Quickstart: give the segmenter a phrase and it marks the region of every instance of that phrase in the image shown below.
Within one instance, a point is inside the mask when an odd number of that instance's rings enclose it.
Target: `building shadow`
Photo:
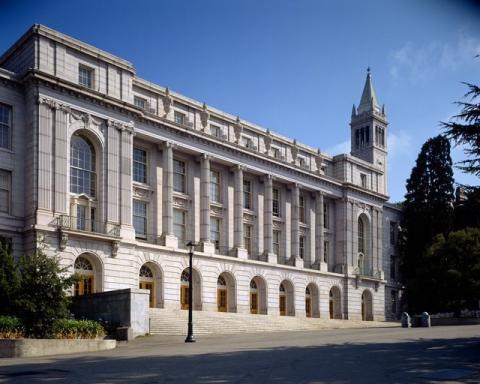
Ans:
[[[210,353],[191,355],[166,356],[152,355],[131,357],[98,355],[67,358],[50,358],[48,362],[21,364],[0,367],[0,383],[122,383],[181,383],[204,384],[233,383],[373,383],[430,383],[441,382],[438,378],[454,378],[455,382],[480,383],[480,336],[475,338],[419,340],[408,342],[378,343],[350,343],[305,347],[291,347],[247,350],[228,353]]]

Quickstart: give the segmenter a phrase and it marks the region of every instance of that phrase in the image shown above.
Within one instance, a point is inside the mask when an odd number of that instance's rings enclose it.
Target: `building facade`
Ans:
[[[35,25],[0,58],[0,234],[12,240],[16,256],[40,248],[52,256],[57,255],[65,266],[84,277],[71,291],[76,295],[134,287],[150,289],[150,306],[170,309],[188,308],[187,241],[199,243],[194,260],[194,308],[198,310],[315,317],[374,320],[397,318],[399,308],[398,259],[396,251],[397,229],[401,211],[387,202],[387,119],[384,108],[379,106],[369,71],[359,106],[351,110],[351,153],[333,156],[139,78],[129,62],[43,26]]]

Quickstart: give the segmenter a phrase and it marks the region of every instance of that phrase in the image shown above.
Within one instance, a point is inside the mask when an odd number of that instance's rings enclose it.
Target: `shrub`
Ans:
[[[70,289],[75,279],[74,276],[66,277],[66,269],[59,266],[58,258],[46,255],[42,250],[38,250],[34,255],[21,257],[19,265],[21,281],[17,299],[17,305],[19,309],[19,314],[25,326],[26,332],[29,337],[44,338],[48,338],[53,336],[53,326],[56,320],[66,318],[68,314],[68,310],[69,298],[66,291]]]
[[[64,339],[88,339],[103,338],[105,335],[105,331],[102,325],[96,321],[88,320],[81,320],[59,319],[54,322],[53,327],[53,333],[55,338]]]
[[[0,316],[0,339],[13,339],[22,338],[24,335],[24,330],[23,326],[21,322],[17,317],[9,316]]]
[[[17,266],[13,257],[11,241],[0,236],[0,315],[11,315],[15,313],[15,300],[20,284],[20,279]]]

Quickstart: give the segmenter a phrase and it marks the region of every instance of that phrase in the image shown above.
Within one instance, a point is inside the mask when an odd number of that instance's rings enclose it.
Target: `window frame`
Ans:
[[[79,63],[78,70],[78,84],[83,87],[90,89],[94,89],[95,81],[95,70],[94,68],[89,66],[82,63]],[[89,75],[90,84],[85,84],[82,80],[83,78],[81,74],[81,70],[86,71]]]
[[[244,179],[242,184],[243,198],[243,208],[249,210],[253,210],[252,191],[252,181],[248,179]],[[245,187],[247,185],[248,185],[248,189],[247,191]]]
[[[187,162],[181,159],[175,158],[173,160],[173,190],[174,192],[186,194],[187,192]],[[182,177],[182,186],[183,186],[182,190],[178,190],[177,187],[177,176],[181,175]],[[182,163],[183,165],[183,173],[181,173],[177,172],[175,165],[175,163]]]
[[[211,169],[210,172],[210,186],[209,184],[210,192],[210,200],[211,202],[220,203],[222,202],[221,189],[221,172],[215,169]],[[212,182],[214,173],[215,174],[217,175],[217,183]],[[215,198],[214,195],[218,195]]]
[[[217,217],[213,216],[211,217],[210,218],[210,239],[213,244],[214,244],[214,248],[216,252],[219,252],[220,248],[221,234],[221,219]],[[216,222],[217,227],[215,231],[214,229],[214,225],[213,227],[212,223]],[[216,236],[213,235],[216,234]]]
[[[281,203],[280,205],[281,197],[281,193],[279,188],[277,187],[273,187],[272,190],[272,216],[275,217],[281,217]],[[274,196],[277,195],[276,197]]]
[[[69,189],[70,193],[80,195],[84,194],[93,199],[97,198],[98,179],[97,181],[98,176],[97,171],[98,167],[97,160],[97,154],[96,149],[90,139],[82,135],[77,135],[73,134],[70,139],[69,168],[70,175],[69,176]],[[91,169],[87,169],[78,165],[82,160],[81,155],[75,158],[77,165],[73,165],[74,155],[72,152],[73,140],[78,138],[82,140],[90,147],[91,157],[90,161],[92,165]],[[90,177],[89,184],[89,189],[86,193],[84,182],[86,175]],[[76,179],[76,183],[72,182],[72,179]],[[76,169],[76,173],[72,171]],[[83,182],[79,183],[81,179]]]
[[[7,146],[5,146],[1,145],[1,140],[0,143],[0,149],[3,150],[11,151],[12,150],[13,140],[13,106],[4,103],[0,103],[0,108],[5,108],[7,111],[8,122],[6,123],[0,122],[0,133],[2,133],[2,127],[5,127],[5,129],[7,133]]]
[[[281,247],[280,247],[282,235],[281,237],[281,230],[273,230],[272,237],[272,251],[278,258],[280,255],[280,253]]]
[[[137,199],[133,199],[132,210],[132,223],[135,230],[135,238],[142,239],[147,239],[148,233],[148,202],[141,200]],[[138,220],[138,218],[143,219],[144,233],[137,232],[137,229],[135,225],[135,221],[136,217]],[[145,213],[145,215],[144,216],[136,214],[137,213],[136,206],[138,207],[138,205],[143,205]]]
[[[4,173],[7,181],[7,183],[6,187],[0,185],[0,190],[2,191],[6,191],[7,196],[6,203],[6,210],[0,210],[0,213],[3,214],[11,215],[12,209],[12,171],[4,169],[0,169],[0,174]]]
[[[253,238],[253,225],[245,223],[243,225],[243,229],[244,247],[246,250],[248,255],[252,255],[252,251],[253,243],[252,244]]]
[[[305,259],[306,253],[306,236],[304,235],[300,235],[299,238],[299,255],[301,259]]]
[[[299,221],[304,224],[306,224],[307,223],[306,218],[306,212],[305,197],[302,195],[300,195],[299,198]]]
[[[187,236],[187,213],[186,211],[182,209],[174,208],[173,211],[173,232],[178,241],[178,244],[179,248],[183,248],[186,246]],[[182,223],[180,223],[176,222],[176,213],[180,213],[182,218]],[[179,229],[177,228],[181,228],[182,237],[181,235],[181,237],[176,234],[180,233],[175,229]]]
[[[147,107],[148,101],[147,99],[140,96],[134,95],[134,105],[140,108],[145,110]],[[138,101],[139,103],[136,102]]]
[[[176,110],[174,110],[174,121],[175,123],[180,125],[185,126],[187,121],[187,114],[183,112]]]
[[[132,177],[134,182],[142,183],[143,184],[147,184],[148,182],[148,151],[145,149],[140,147],[134,146],[133,149],[133,173]],[[142,165],[144,168],[144,177],[141,181],[136,179],[136,171],[135,173],[136,168],[135,165],[137,164]],[[143,163],[135,158],[135,151],[142,151],[144,154],[145,162]]]

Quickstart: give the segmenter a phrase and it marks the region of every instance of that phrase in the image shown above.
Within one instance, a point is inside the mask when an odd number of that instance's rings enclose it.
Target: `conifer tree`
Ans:
[[[469,90],[464,97],[470,98],[470,102],[457,102],[456,104],[462,107],[461,112],[453,118],[455,120],[447,123],[442,123],[447,137],[455,142],[456,145],[465,145],[464,152],[469,158],[458,163],[458,167],[464,171],[470,173],[480,176],[480,91],[480,87],[476,85],[465,83]]]
[[[452,162],[450,155],[450,145],[448,139],[440,135],[429,140],[423,145],[410,177],[407,181],[407,191],[404,206],[404,220],[402,225],[404,241],[402,245],[403,274],[407,290],[407,298],[409,309],[418,312],[430,309],[437,298],[434,287],[438,284],[433,272],[433,266],[426,262],[425,252],[437,234],[447,235],[451,229],[453,221],[453,204],[454,196]]]

